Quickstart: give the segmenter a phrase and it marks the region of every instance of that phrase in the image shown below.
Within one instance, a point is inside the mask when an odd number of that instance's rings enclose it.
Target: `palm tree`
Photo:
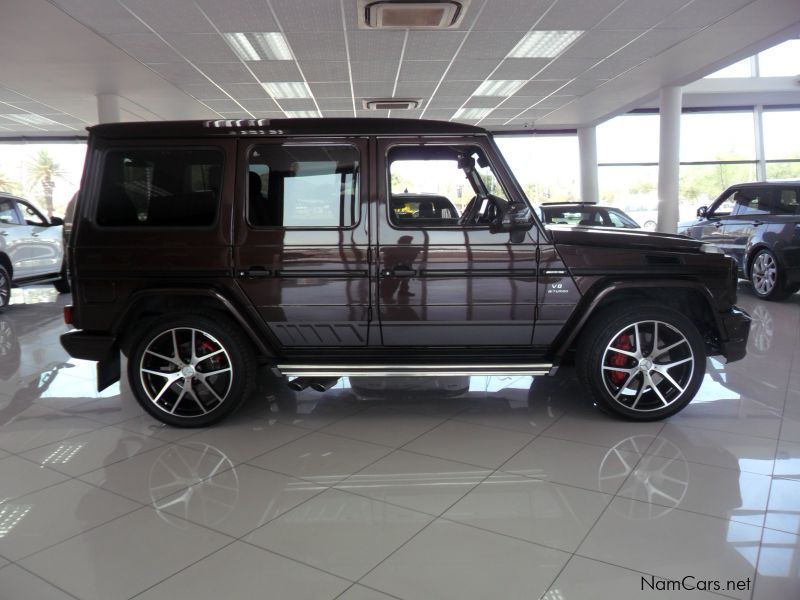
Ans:
[[[63,177],[64,173],[59,164],[55,162],[46,149],[39,150],[35,158],[28,166],[28,173],[31,178],[34,185],[38,183],[42,186],[44,197],[45,207],[48,219],[52,218],[53,206],[52,192],[55,185],[54,179]]]
[[[21,186],[18,182],[10,178],[1,172],[0,173],[0,192],[5,192],[14,194],[18,192]]]

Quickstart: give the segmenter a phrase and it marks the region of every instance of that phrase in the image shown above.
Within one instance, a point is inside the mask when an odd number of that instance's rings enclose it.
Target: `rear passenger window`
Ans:
[[[792,215],[800,213],[798,209],[798,194],[796,189],[781,189],[777,199],[776,212],[778,214],[788,214]]]
[[[357,223],[359,214],[360,158],[358,150],[354,146],[342,145],[318,145],[276,144],[255,147],[250,154],[248,169],[248,219],[251,225],[258,227],[351,227]]]
[[[13,201],[9,200],[0,199],[0,225],[7,224],[22,224],[14,205]]]
[[[120,226],[195,227],[210,226],[215,222],[219,200],[223,159],[223,151],[216,149],[163,148],[149,149],[114,150],[107,152],[96,220],[98,224],[104,226]]]

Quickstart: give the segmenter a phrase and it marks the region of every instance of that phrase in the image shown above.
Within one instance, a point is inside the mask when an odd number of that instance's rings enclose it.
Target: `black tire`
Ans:
[[[750,268],[750,279],[755,295],[761,299],[771,301],[778,301],[784,299],[793,293],[792,289],[785,282],[785,270],[772,251],[762,248],[753,255]]]
[[[129,382],[134,395],[142,408],[155,418],[167,424],[178,427],[202,427],[218,422],[236,410],[251,393],[256,379],[257,368],[253,349],[237,325],[224,316],[201,313],[183,315],[169,315],[149,323],[145,332],[133,342],[128,367]]]
[[[61,278],[53,283],[54,287],[60,293],[69,293],[71,290],[70,282],[66,272],[66,269],[62,269],[61,274]]]
[[[11,289],[11,278],[7,270],[0,264],[0,309],[5,307],[10,303]]]
[[[612,306],[592,316],[592,323],[581,334],[576,357],[578,376],[592,394],[598,407],[607,412],[630,420],[643,421],[659,420],[676,414],[692,400],[700,386],[705,372],[706,359],[704,342],[694,323],[680,313],[667,307],[648,305],[629,306],[620,304]]]

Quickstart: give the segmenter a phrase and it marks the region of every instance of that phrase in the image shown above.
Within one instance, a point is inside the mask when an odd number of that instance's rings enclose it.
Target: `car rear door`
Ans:
[[[27,259],[30,275],[38,276],[58,273],[61,269],[63,258],[63,247],[62,228],[58,226],[52,226],[44,215],[30,203],[19,199],[18,204],[28,227],[28,236],[25,242],[27,249]]]
[[[0,252],[6,255],[11,263],[13,271],[13,279],[25,278],[32,275],[29,261],[30,251],[27,241],[30,237],[30,226],[26,225],[22,215],[17,206],[16,198],[0,197]]]
[[[522,241],[512,243],[509,233],[491,233],[487,223],[458,223],[469,209],[475,191],[458,164],[457,155],[492,157],[492,151],[484,140],[465,142],[463,138],[387,138],[378,139],[376,156],[379,196],[375,218],[378,231],[377,286],[378,312],[383,345],[413,347],[482,346],[526,346],[531,344],[534,326],[537,286],[536,242],[532,234],[527,233]],[[456,207],[461,215],[434,214],[432,218],[409,210],[402,202],[407,192],[416,193],[424,205],[426,197],[446,196]],[[510,199],[511,182],[503,180],[502,171],[489,164],[480,170],[489,192]]]
[[[367,138],[324,138],[320,139],[240,140],[237,180],[236,236],[234,261],[238,283],[278,343],[290,351],[323,347],[340,348],[366,346],[369,338],[371,304],[369,266],[369,222],[367,182],[364,177],[368,156]]]

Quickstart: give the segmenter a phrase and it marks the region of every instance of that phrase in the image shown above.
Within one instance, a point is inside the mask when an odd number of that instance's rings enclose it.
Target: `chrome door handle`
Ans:
[[[249,278],[264,278],[272,276],[272,271],[264,267],[254,266],[247,270],[239,271],[239,276]]]
[[[414,277],[416,274],[416,270],[406,266],[401,265],[395,267],[391,270],[387,269],[382,272],[385,277]]]

